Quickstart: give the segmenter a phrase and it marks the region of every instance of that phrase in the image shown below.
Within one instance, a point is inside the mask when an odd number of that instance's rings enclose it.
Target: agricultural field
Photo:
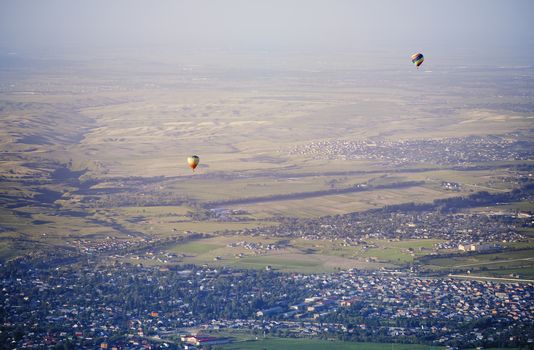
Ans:
[[[479,272],[470,273],[467,277],[460,277],[476,280],[505,281],[506,282],[523,282],[532,283],[534,280],[534,268],[531,263],[530,266],[526,267],[512,268],[502,268],[500,267],[497,269]]]
[[[392,205],[404,203],[408,201],[418,203],[427,203],[439,198],[457,197],[458,193],[448,193],[424,186],[409,187],[411,188],[399,189],[373,190],[373,191],[334,195],[325,195],[307,199],[274,201],[262,203],[251,204],[232,205],[228,208],[245,210],[253,214],[264,213],[272,216],[281,215],[287,215],[304,218],[310,218],[331,215],[335,215],[380,208],[386,205]]]
[[[28,2],[7,0],[0,7],[0,349],[81,349],[320,350],[482,349],[500,346],[534,349],[534,47],[533,1],[483,1],[404,4],[394,0],[354,1],[228,1],[78,1]]]
[[[329,272],[340,266],[353,267],[367,265],[358,261],[326,254],[312,254],[303,251],[298,247],[294,247],[292,242],[285,243],[283,248],[273,248],[268,245],[275,246],[277,242],[275,239],[270,239],[246,236],[220,236],[176,245],[170,251],[182,255],[184,263],[208,264],[215,266],[230,266],[240,268],[265,269],[268,265],[273,269],[284,271],[312,272],[317,271]]]
[[[230,266],[238,268],[264,269],[268,267],[274,270],[290,272],[331,272],[341,268],[376,269],[384,267],[394,267],[413,262],[415,258],[429,254],[434,251],[434,246],[441,240],[408,240],[400,241],[378,240],[369,240],[368,244],[373,248],[368,248],[360,246],[348,246],[339,241],[331,240],[308,240],[302,239],[280,240],[270,238],[241,235],[237,236],[226,235],[189,241],[184,244],[178,244],[167,251],[181,255],[184,263],[206,264],[216,266]]]
[[[524,211],[526,212],[530,211],[534,211],[534,202],[530,201],[524,201],[522,202],[516,202],[500,205],[493,206],[488,208],[477,208],[472,210],[475,212],[486,212],[490,211],[495,212]]]
[[[267,338],[258,340],[247,340],[222,346],[216,346],[215,349],[228,350],[288,350],[320,350],[324,349],[341,350],[420,350],[432,350],[445,349],[445,347],[414,344],[384,343],[369,343],[349,342],[309,339]],[[499,348],[487,348],[487,350],[499,350]],[[513,348],[505,348],[508,350],[518,350]]]
[[[273,349],[280,350],[293,349],[298,350],[302,349],[311,350],[319,350],[327,348],[334,350],[389,350],[393,349],[398,350],[403,350],[444,349],[444,347],[430,346],[425,345],[409,344],[363,343],[351,342],[333,341],[306,339],[294,339],[268,338],[255,341],[254,340],[241,342],[223,346],[216,347],[217,349],[234,350],[260,350],[264,349],[268,350]]]
[[[523,279],[534,279],[534,249],[531,242],[521,249],[515,250],[507,250],[503,252],[495,253],[463,254],[447,258],[436,257],[431,259],[425,260],[425,268],[430,270],[439,271],[448,271],[456,273],[460,271],[474,276],[495,277],[503,278],[516,277]]]
[[[530,144],[533,115],[522,84],[512,79],[506,89],[511,93],[495,104],[492,95],[503,89],[502,79],[531,73],[523,69],[486,72],[483,76],[452,66],[439,67],[442,73],[431,72],[415,75],[403,66],[392,66],[393,71],[364,70],[376,65],[354,57],[340,57],[335,69],[304,58],[266,62],[224,53],[215,62],[198,61],[192,52],[178,60],[165,60],[156,66],[143,59],[130,60],[123,66],[106,59],[89,62],[72,57],[65,72],[63,61],[44,65],[36,60],[31,74],[20,75],[16,70],[2,69],[3,82],[0,86],[0,253],[3,259],[30,252],[32,247],[73,247],[74,241],[141,240],[179,238],[191,233],[215,234],[277,225],[280,217],[314,218],[363,211],[407,202],[422,203],[484,191],[498,194],[521,186],[515,179],[529,173],[517,171],[517,166],[532,166],[534,161],[524,155]],[[250,256],[230,259],[223,246],[197,256],[185,257],[185,261],[206,262],[221,255],[222,259],[214,263],[258,267],[266,264],[291,270],[316,263],[315,267],[328,270],[338,267],[409,263],[422,252],[396,253],[380,248],[354,254],[334,252],[307,254],[297,244],[280,255]],[[431,158],[407,158],[397,144],[387,154],[374,157],[324,157],[325,153],[338,155],[338,147],[355,142],[424,142],[415,150],[424,156],[428,142],[445,142],[443,148],[452,147],[472,136],[483,154],[482,159],[457,157],[440,163]],[[200,155],[200,165],[193,174],[184,161],[192,154]],[[531,210],[529,203],[516,203],[506,209]],[[485,89],[472,89],[471,81],[482,78]],[[291,153],[291,149],[311,148],[319,153]],[[495,155],[491,147],[501,150],[517,143],[517,147]],[[133,69],[140,73],[134,77],[126,74]]]

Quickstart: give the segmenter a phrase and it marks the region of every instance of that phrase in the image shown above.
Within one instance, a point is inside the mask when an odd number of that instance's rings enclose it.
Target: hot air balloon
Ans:
[[[199,157],[195,155],[191,156],[190,155],[187,159],[188,165],[192,168],[193,172],[199,163]]]
[[[412,63],[413,63],[418,67],[423,63],[424,59],[424,58],[423,54],[419,53],[418,53],[411,55]]]

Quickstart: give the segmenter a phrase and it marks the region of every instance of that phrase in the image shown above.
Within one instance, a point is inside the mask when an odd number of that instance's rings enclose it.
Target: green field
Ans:
[[[246,341],[229,345],[217,347],[218,349],[233,350],[306,350],[321,350],[325,349],[338,350],[413,350],[440,349],[444,349],[444,347],[410,344],[397,344],[375,343],[359,343],[353,342],[331,341],[308,339],[296,339],[269,338],[256,341]]]
[[[250,257],[246,257],[230,265],[233,266],[245,268],[257,268],[262,269],[269,265],[274,269],[290,272],[293,271],[309,273],[324,271],[328,272],[322,261],[315,259],[307,259],[303,256],[287,257],[283,255],[278,256],[270,256]]]
[[[179,244],[169,249],[172,252],[184,255],[182,262],[188,263],[207,264],[218,266],[231,266],[239,268],[264,269],[269,265],[274,269],[284,271],[294,271],[310,273],[319,271],[330,272],[339,267],[358,266],[360,262],[322,254],[305,254],[296,248],[292,247],[271,251],[264,249],[247,249],[241,246],[228,246],[237,242],[246,242],[266,245],[276,243],[275,239],[245,236],[219,236],[210,238],[191,241],[184,244]]]
[[[531,242],[522,244],[522,249],[518,250],[512,250],[496,253],[470,255],[466,254],[462,254],[449,258],[443,258],[437,257],[425,261],[425,268],[430,270],[441,271],[469,272],[475,276],[498,277],[510,277],[511,274],[518,275],[519,278],[530,279],[534,279],[534,249]]]
[[[280,271],[309,273],[316,272],[330,272],[340,269],[356,268],[365,269],[378,269],[382,267],[392,267],[412,262],[415,258],[429,254],[434,251],[434,245],[443,241],[430,239],[420,240],[405,240],[401,241],[389,240],[371,240],[367,242],[377,248],[366,249],[361,246],[346,246],[339,242],[331,240],[317,240],[291,239],[278,249],[271,250],[263,249],[247,249],[240,245],[234,246],[241,241],[265,245],[278,243],[276,239],[241,235],[225,235],[195,240],[169,248],[169,251],[183,255],[182,262],[190,263],[231,266],[240,268],[263,269],[267,266]]]
[[[191,243],[182,244],[175,246],[171,251],[179,253],[190,254],[202,254],[210,252],[218,248],[222,247],[222,246],[214,244],[194,242],[189,242]]]
[[[490,277],[507,278],[511,281],[513,281],[517,278],[513,278],[509,276],[519,276],[520,279],[525,279],[529,280],[534,281],[534,265],[529,267],[513,268],[507,268],[507,267],[496,269],[498,270],[484,271],[471,273],[472,276]]]

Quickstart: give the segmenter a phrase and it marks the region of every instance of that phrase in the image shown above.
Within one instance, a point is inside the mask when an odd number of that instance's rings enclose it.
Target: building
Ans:
[[[217,345],[230,343],[233,339],[229,338],[207,337],[195,336],[188,336],[181,339],[188,344],[196,346],[200,346]]]
[[[257,317],[271,316],[272,315],[278,314],[283,312],[285,310],[281,307],[277,306],[272,308],[259,311],[256,314]]]
[[[469,252],[472,251],[481,252],[495,250],[500,248],[500,245],[496,244],[485,243],[481,243],[479,244],[461,244],[458,246],[458,250],[463,251]]]

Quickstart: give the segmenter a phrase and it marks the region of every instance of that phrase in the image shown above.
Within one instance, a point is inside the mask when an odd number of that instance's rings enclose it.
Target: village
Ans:
[[[272,237],[297,237],[312,240],[332,239],[345,241],[348,245],[357,245],[368,239],[424,239],[439,238],[447,241],[436,245],[436,249],[457,249],[461,245],[483,243],[511,243],[526,240],[526,236],[520,232],[519,228],[533,226],[532,215],[527,212],[512,213],[508,212],[490,211],[483,213],[476,213],[465,211],[446,213],[431,207],[412,205],[402,206],[333,216],[327,216],[314,219],[302,219],[286,218],[280,225],[253,229],[247,229],[237,232],[242,234]]]
[[[311,157],[315,159],[348,159],[377,160],[392,165],[404,165],[414,163],[457,165],[457,166],[476,163],[531,159],[531,142],[524,141],[516,134],[503,136],[472,136],[461,138],[428,139],[403,141],[377,140],[365,140],[361,141],[343,140],[316,141],[309,144],[296,146],[287,152],[291,155]]]
[[[14,262],[2,267],[1,285],[2,305],[0,341],[18,348],[39,348],[61,343],[87,347],[103,345],[107,348],[192,348],[224,341],[210,336],[210,332],[223,330],[246,332],[251,334],[299,337],[332,337],[357,341],[381,340],[386,342],[409,341],[413,335],[435,345],[469,344],[474,346],[527,344],[534,342],[533,283],[475,281],[458,279],[421,277],[408,272],[347,270],[331,274],[287,274],[270,271],[241,270],[192,266],[150,267],[120,263],[104,264],[89,260],[81,263],[49,270],[34,266],[26,261]]]

